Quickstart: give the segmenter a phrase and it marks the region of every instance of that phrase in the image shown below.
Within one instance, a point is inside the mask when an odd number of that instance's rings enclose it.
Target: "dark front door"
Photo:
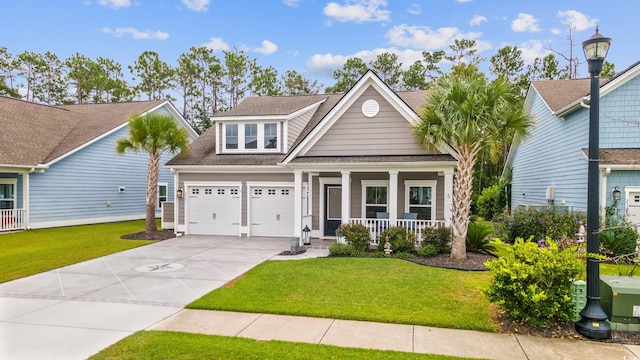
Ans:
[[[324,236],[336,236],[336,231],[339,227],[341,223],[341,212],[342,196],[341,185],[325,185],[325,209],[324,220],[325,218],[324,227]]]

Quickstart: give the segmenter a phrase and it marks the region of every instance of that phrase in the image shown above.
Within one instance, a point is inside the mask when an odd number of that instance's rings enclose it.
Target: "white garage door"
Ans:
[[[628,217],[630,221],[640,227],[640,192],[629,192],[629,196],[627,200],[628,202]]]
[[[294,201],[293,187],[251,187],[250,192],[250,222],[251,226],[250,231],[251,236],[293,236]]]
[[[198,186],[189,188],[188,211],[188,234],[213,235],[240,235],[240,198],[239,187],[227,186]]]

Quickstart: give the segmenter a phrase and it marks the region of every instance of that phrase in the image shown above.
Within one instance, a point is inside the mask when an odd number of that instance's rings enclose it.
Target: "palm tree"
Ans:
[[[432,89],[419,122],[414,128],[414,133],[422,147],[434,144],[447,144],[458,153],[457,170],[454,179],[453,217],[452,222],[453,238],[451,250],[451,258],[457,260],[466,260],[466,248],[465,241],[470,215],[470,211],[474,165],[481,150],[487,146],[493,159],[501,156],[506,132],[512,132],[521,137],[525,136],[532,123],[531,118],[523,109],[520,93],[516,86],[501,78],[489,82],[484,75],[475,68],[455,72],[439,80]]]
[[[120,154],[124,154],[128,149],[135,153],[142,152],[147,152],[149,155],[149,161],[147,179],[146,204],[146,213],[145,232],[153,232],[157,230],[155,215],[160,159],[161,155],[166,151],[174,154],[178,152],[185,154],[188,150],[188,144],[189,142],[187,133],[184,129],[179,127],[172,117],[168,115],[156,114],[148,114],[141,116],[135,116],[129,120],[129,138],[121,138],[117,140],[116,151]]]

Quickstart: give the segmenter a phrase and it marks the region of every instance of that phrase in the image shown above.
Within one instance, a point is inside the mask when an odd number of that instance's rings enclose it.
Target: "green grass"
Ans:
[[[91,360],[126,359],[170,359],[174,360],[187,359],[236,359],[240,360],[251,359],[275,359],[279,360],[296,359],[391,359],[413,359],[442,360],[465,359],[463,358],[435,355],[337,347],[333,346],[277,341],[258,341],[250,339],[171,332],[145,331],[133,334],[90,358]]]
[[[125,240],[120,238],[122,235],[142,231],[144,227],[144,221],[135,221],[90,225],[33,230],[12,233],[0,234],[0,283],[28,276],[72,264],[148,244],[153,241]]]
[[[626,276],[634,269],[634,265],[627,265],[605,264],[600,264],[600,275],[621,275]],[[635,271],[633,272],[633,276],[640,276],[640,265],[635,265]]]
[[[190,304],[189,308],[293,315],[383,322],[490,331],[496,331],[491,322],[491,306],[479,290],[488,286],[490,276],[488,272],[467,272],[427,267],[396,259],[340,258],[321,258],[296,261],[269,261],[257,266],[244,275],[223,287],[212,292]]]

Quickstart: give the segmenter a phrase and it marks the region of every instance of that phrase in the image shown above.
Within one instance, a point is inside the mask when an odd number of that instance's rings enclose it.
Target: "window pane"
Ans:
[[[409,192],[409,205],[431,205],[431,197],[432,187],[410,187]]]
[[[366,206],[366,215],[365,213],[366,218],[377,218],[377,213],[380,212],[387,212],[387,207],[385,206]]]
[[[431,215],[431,207],[419,206],[415,207],[411,207],[409,208],[411,213],[417,213],[417,219],[424,220],[432,220]]]
[[[366,204],[387,204],[387,186],[366,186]]]
[[[264,124],[264,148],[267,149],[276,149],[277,147],[277,124],[275,123],[266,123],[268,124]]]
[[[225,127],[226,132],[225,147],[227,149],[238,149],[238,125],[236,124],[226,124]]]
[[[245,134],[244,138],[245,140],[245,149],[257,149],[257,124],[245,124],[244,126]]]

